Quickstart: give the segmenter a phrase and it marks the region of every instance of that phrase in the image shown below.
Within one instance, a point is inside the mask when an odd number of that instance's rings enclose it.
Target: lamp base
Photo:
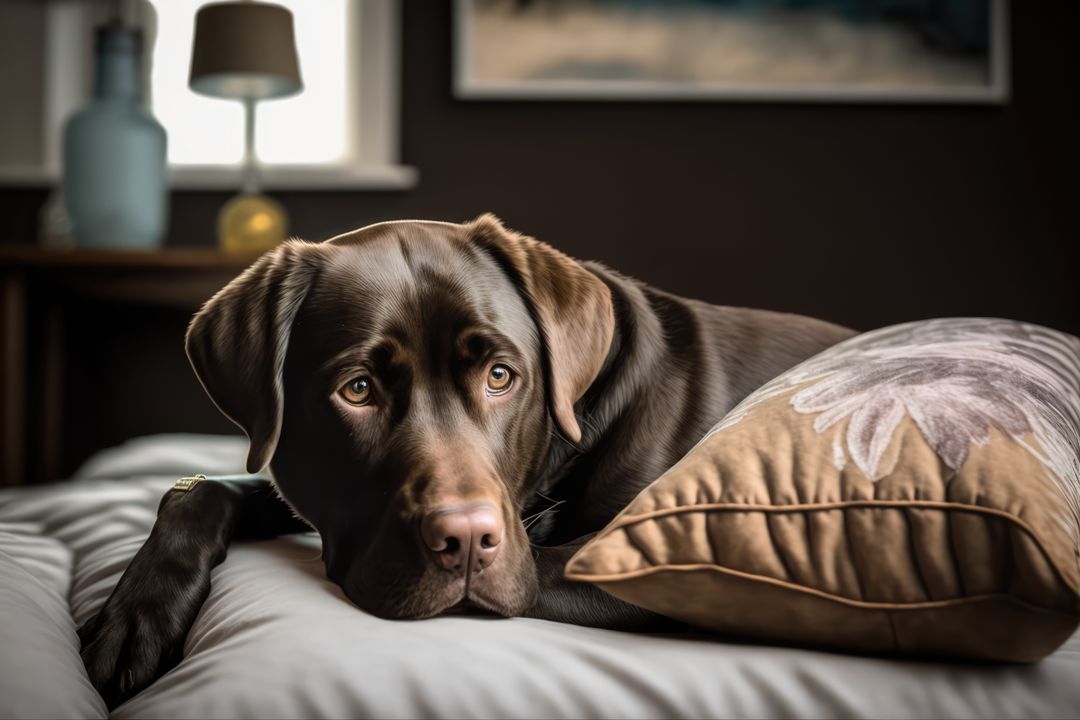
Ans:
[[[272,249],[285,240],[288,226],[288,219],[286,211],[280,203],[266,196],[257,194],[240,194],[228,200],[222,207],[218,214],[217,223],[219,245],[225,252],[264,252]]]

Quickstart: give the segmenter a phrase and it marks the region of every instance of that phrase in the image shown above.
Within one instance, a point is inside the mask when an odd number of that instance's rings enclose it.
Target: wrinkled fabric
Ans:
[[[910,662],[727,642],[701,637],[656,637],[589,629],[536,620],[458,616],[421,621],[387,621],[362,613],[325,579],[318,537],[312,535],[236,545],[214,573],[211,594],[187,639],[182,664],[114,712],[115,717],[745,717],[1074,717],[1080,710],[1080,637],[1074,637],[1045,661],[1027,667]],[[152,526],[159,497],[177,477],[197,472],[229,474],[240,470],[246,449],[241,438],[162,436],[138,440],[96,456],[69,485],[0,491],[0,716],[105,717],[104,707],[89,688],[78,655],[74,627],[98,610]]]

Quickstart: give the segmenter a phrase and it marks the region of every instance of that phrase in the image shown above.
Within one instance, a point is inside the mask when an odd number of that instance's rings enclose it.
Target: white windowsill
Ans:
[[[333,167],[296,165],[298,166],[267,166],[259,169],[260,185],[267,190],[407,190],[416,186],[419,174],[415,167],[403,165],[345,165]],[[173,189],[194,190],[230,190],[239,189],[243,181],[243,170],[237,167],[174,166],[170,170],[170,184]]]
[[[418,170],[413,166],[372,164],[368,165],[326,167],[322,166],[273,166],[260,168],[261,185],[265,190],[275,191],[362,190],[402,191],[415,187],[419,178]],[[169,169],[171,190],[238,190],[242,183],[242,170],[238,167],[174,166]],[[60,174],[59,169],[33,166],[17,167],[0,167],[0,187],[47,187],[59,184]]]

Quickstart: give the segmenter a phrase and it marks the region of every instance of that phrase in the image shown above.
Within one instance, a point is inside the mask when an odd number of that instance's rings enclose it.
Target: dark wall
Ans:
[[[815,315],[862,328],[935,315],[992,315],[1026,319],[1080,334],[1080,216],[1075,199],[1080,161],[1080,91],[1076,79],[1080,2],[1011,2],[1012,98],[1006,106],[826,105],[695,103],[465,102],[451,98],[451,4],[405,0],[403,48],[403,158],[420,169],[420,185],[410,192],[282,193],[296,233],[313,240],[378,220],[411,217],[462,220],[492,210],[509,225],[545,240],[578,257],[597,259],[665,289],[719,303],[774,308]],[[185,318],[130,311],[112,346],[94,330],[68,344],[72,364],[68,468],[93,448],[131,435],[166,430],[224,429],[186,370],[178,345]],[[182,193],[174,196],[169,244],[211,244],[215,213],[229,193]],[[9,233],[4,240],[32,237],[41,191],[0,191]],[[87,426],[77,407],[99,407],[108,402],[108,417]]]
[[[1080,270],[1080,217],[1074,200],[1080,161],[1080,86],[1076,80],[1080,2],[1012,2],[1013,98],[1004,106],[797,105],[696,103],[475,102],[451,98],[451,4],[406,1],[404,23],[403,156],[421,170],[420,185],[410,193],[285,194],[298,233],[316,239],[377,220],[410,217],[461,220],[490,209],[510,224],[580,257],[598,259],[664,288],[716,302],[796,310],[867,328],[905,319],[940,315],[981,314],[1020,317],[1080,333],[1080,296],[1073,278]],[[208,194],[177,198],[173,241],[210,241],[213,215],[225,195]]]

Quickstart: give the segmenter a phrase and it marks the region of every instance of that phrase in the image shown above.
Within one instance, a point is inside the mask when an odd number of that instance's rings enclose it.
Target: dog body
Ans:
[[[588,586],[563,581],[561,568],[583,541],[604,527],[636,494],[671,466],[744,396],[788,368],[851,335],[851,330],[801,316],[711,305],[668,295],[594,263],[582,264],[485,216],[469,224],[409,222],[379,224],[320,244],[292,243],[265,257],[210,301],[191,324],[187,350],[197,374],[217,406],[246,432],[251,442],[247,469],[259,473],[268,463],[274,478],[202,483],[189,493],[170,492],[162,501],[158,523],[101,612],[80,631],[89,677],[112,705],[145,686],[172,664],[209,588],[209,570],[223,558],[231,538],[265,537],[314,527],[321,535],[327,573],[360,608],[390,618],[426,618],[466,605],[502,615],[524,615],[612,628],[640,628],[651,616]]]

